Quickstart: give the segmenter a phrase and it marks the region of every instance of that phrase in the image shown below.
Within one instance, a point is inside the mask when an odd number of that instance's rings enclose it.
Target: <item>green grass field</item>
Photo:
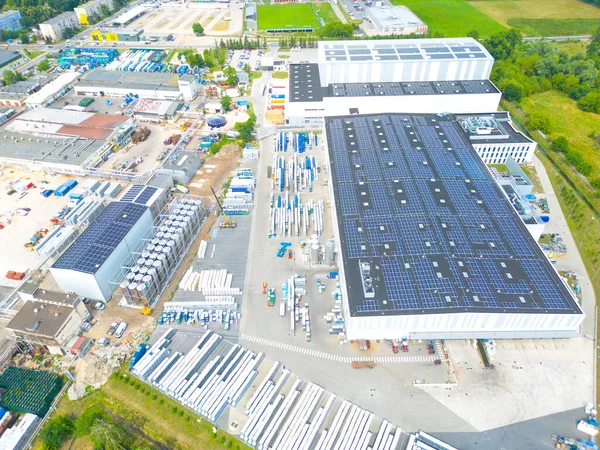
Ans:
[[[554,19],[545,18],[533,19],[509,18],[508,23],[510,26],[518,29],[526,35],[531,36],[570,36],[589,35],[594,34],[600,25],[600,19],[596,18],[576,18]]]
[[[311,27],[318,31],[321,27],[320,24],[314,12],[312,4],[289,4],[287,5],[258,5],[257,13],[258,15],[258,30],[285,28]],[[323,4],[318,7],[323,11],[326,9]],[[332,13],[331,6],[327,5]]]
[[[428,25],[430,33],[439,32],[443,33],[445,37],[461,37],[466,35],[470,30],[477,30],[480,34],[480,36],[485,37],[500,31],[504,31],[506,28],[470,4],[465,0],[431,0],[427,1],[419,0],[392,0],[393,4],[406,6]]]

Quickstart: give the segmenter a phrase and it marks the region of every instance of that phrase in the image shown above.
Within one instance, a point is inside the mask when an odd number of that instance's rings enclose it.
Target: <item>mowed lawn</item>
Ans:
[[[599,23],[596,19],[600,19],[600,8],[585,3],[579,0],[482,0],[469,3],[500,23],[517,28],[526,34],[532,36],[552,36],[586,34],[593,32]]]
[[[258,5],[257,13],[258,15],[258,29],[261,30],[283,28],[311,27],[318,31],[321,28],[318,20],[314,12],[311,4],[287,4],[285,5]],[[318,6],[322,8],[323,4]]]
[[[446,37],[464,37],[470,30],[477,30],[482,37],[489,36],[497,32],[507,30],[504,26],[488,16],[465,0],[391,0],[393,4],[406,6],[410,9],[422,20],[428,25],[430,33],[441,32]],[[497,2],[490,1],[492,4]]]
[[[522,100],[520,107],[528,116],[534,113],[544,113],[550,115],[552,132],[547,135],[551,140],[562,135],[568,139],[570,149],[579,152],[584,159],[595,167],[592,178],[600,174],[600,151],[594,148],[594,142],[590,135],[600,134],[600,121],[598,115],[582,111],[578,108],[576,102],[564,94],[556,91],[549,91],[529,96]]]

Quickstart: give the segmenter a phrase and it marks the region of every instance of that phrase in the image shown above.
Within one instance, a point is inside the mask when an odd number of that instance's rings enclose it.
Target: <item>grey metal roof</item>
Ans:
[[[165,90],[180,91],[177,82],[177,76],[174,74],[155,72],[150,73],[142,72],[117,71],[101,69],[95,69],[84,76],[80,81],[76,83],[75,87],[84,87],[88,86],[95,87],[108,87],[138,89],[150,89],[154,90],[159,88]]]
[[[2,67],[15,61],[21,58],[22,58],[22,56],[19,52],[10,50],[0,50],[0,67]]]
[[[289,101],[294,102],[315,102],[322,101],[324,96],[328,91],[320,86],[319,69],[318,64],[291,64],[289,68]]]
[[[98,217],[77,239],[61,256],[51,268],[72,270],[80,272],[94,274],[101,266],[134,226],[147,209],[147,207],[134,203],[120,201],[111,203]]]
[[[466,312],[582,314],[580,308],[474,150],[459,123],[451,115],[417,115],[384,114],[325,118],[325,122],[336,214],[338,220],[343,264],[352,316]]]

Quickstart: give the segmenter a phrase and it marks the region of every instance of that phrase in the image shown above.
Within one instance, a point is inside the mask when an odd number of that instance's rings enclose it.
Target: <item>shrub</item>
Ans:
[[[569,144],[567,138],[564,136],[560,136],[558,137],[552,141],[552,146],[555,150],[565,154],[567,154],[569,149]]]
[[[184,413],[184,412],[183,410],[179,410],[178,414],[179,414],[180,417],[183,417]]]
[[[160,406],[161,405],[164,404],[164,399],[161,398],[159,401]]]
[[[178,409],[176,406],[173,406],[171,410],[172,413],[175,414],[177,413]]]
[[[72,419],[71,419],[66,415],[59,415],[49,420],[41,432],[40,437],[45,449],[50,450],[55,450],[59,448],[65,440],[72,435],[75,429],[75,425]]]
[[[552,132],[551,120],[549,115],[544,113],[532,113],[529,118],[529,124],[530,128],[541,131],[545,134],[548,134]]]
[[[157,395],[155,394],[153,394],[151,398],[155,401],[157,399]]]

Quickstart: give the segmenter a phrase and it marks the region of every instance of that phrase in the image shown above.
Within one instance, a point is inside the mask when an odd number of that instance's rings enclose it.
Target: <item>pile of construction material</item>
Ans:
[[[219,354],[213,355],[222,342],[222,337],[208,330],[185,356],[179,352],[171,352],[170,348],[175,332],[171,327],[133,367],[132,373],[214,423],[228,406],[235,407],[251,385],[257,374],[257,369],[263,358],[263,353],[256,354],[238,345],[233,345],[225,355]]]
[[[237,295],[241,295],[241,289],[232,287],[233,275],[228,273],[226,269],[216,270],[203,270],[199,272],[195,272],[190,267],[184,276],[180,284],[181,289],[188,291],[198,291],[207,296]]]

